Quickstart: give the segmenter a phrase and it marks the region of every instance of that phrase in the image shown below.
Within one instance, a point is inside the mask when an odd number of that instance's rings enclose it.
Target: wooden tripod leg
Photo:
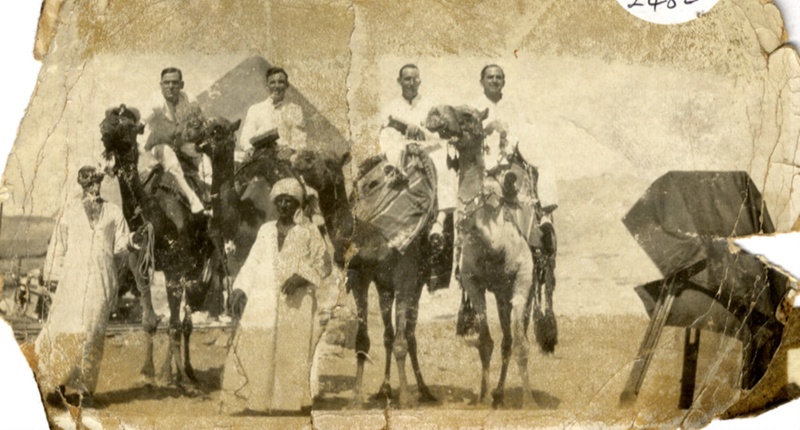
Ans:
[[[700,330],[687,327],[685,335],[683,367],[681,382],[681,392],[679,402],[679,409],[689,409],[693,403],[696,380],[696,376],[699,350],[700,334]]]
[[[646,333],[641,345],[627,382],[623,391],[620,396],[620,403],[625,404],[629,404],[635,402],[652,358],[655,348],[657,345],[670,312],[675,295],[673,289],[669,286],[665,285],[654,310]]]

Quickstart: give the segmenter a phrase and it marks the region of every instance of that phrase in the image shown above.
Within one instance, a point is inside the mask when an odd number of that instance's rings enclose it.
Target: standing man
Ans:
[[[379,137],[380,150],[385,154],[389,163],[397,168],[400,163],[400,154],[409,142],[418,142],[430,157],[436,167],[438,210],[437,219],[430,232],[431,237],[441,236],[447,215],[452,214],[455,208],[457,179],[454,171],[447,167],[447,143],[425,130],[422,125],[431,109],[434,105],[418,93],[421,82],[418,66],[409,63],[400,68],[397,81],[402,93],[381,111],[382,126]]]
[[[186,93],[182,91],[184,87],[181,70],[173,67],[162,70],[160,85],[164,101],[163,105],[154,109],[152,115],[145,121],[150,132],[145,145],[145,149],[150,151],[166,172],[173,176],[177,185],[189,202],[191,211],[196,214],[204,211],[205,207],[202,201],[198,196],[195,189],[190,186],[185,177],[185,173],[198,174],[198,168],[202,168],[204,175],[210,177],[210,163],[203,160],[202,155],[193,150],[191,145],[184,146],[181,134],[188,121],[201,118],[202,112],[196,102],[190,100]],[[190,172],[184,172],[177,154],[180,150],[182,156],[192,159],[189,163],[194,169]],[[196,185],[201,187],[203,182],[207,182],[208,178],[202,179],[198,176]]]
[[[290,85],[287,72],[283,68],[277,67],[270,67],[266,73],[266,84],[270,95],[265,101],[252,105],[247,111],[240,136],[236,143],[235,161],[240,163],[246,161],[252,156],[255,149],[272,142],[278,142],[278,156],[283,159],[288,160],[293,154],[306,148],[306,134],[304,130],[304,118],[302,109],[297,105],[285,99],[286,92]]]
[[[49,316],[35,342],[35,349],[39,362],[38,380],[44,394],[59,391],[64,394],[65,389],[76,390],[84,406],[88,406],[97,385],[107,323],[117,296],[118,287],[114,261],[115,256],[135,247],[120,208],[100,198],[100,187],[103,177],[94,167],[86,166],[79,169],[78,182],[82,188],[82,196],[68,203],[54,230],[45,265],[44,277],[47,282],[58,282]]]

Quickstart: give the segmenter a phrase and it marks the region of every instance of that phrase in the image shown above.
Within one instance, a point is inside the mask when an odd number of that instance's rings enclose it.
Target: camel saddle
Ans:
[[[143,186],[146,193],[153,194],[159,189],[166,191],[172,194],[183,204],[188,208],[190,205],[188,199],[179,188],[173,175],[167,173],[161,164],[156,164],[148,171],[139,173],[143,180]],[[178,152],[178,156],[186,181],[207,208],[211,200],[210,188],[199,175],[198,169],[194,163]]]
[[[354,204],[354,214],[359,222],[375,229],[390,247],[396,249],[402,254],[418,234],[429,227],[437,212],[435,167],[429,157],[417,146],[409,145],[402,155],[403,166],[391,166],[383,155],[369,158],[360,166],[354,192],[356,198]]]

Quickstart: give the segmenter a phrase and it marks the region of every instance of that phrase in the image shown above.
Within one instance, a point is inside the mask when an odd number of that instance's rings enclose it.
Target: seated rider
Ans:
[[[526,185],[520,171],[511,177],[504,177],[504,182],[505,193],[514,192],[514,196],[506,196],[506,200],[513,204],[518,203],[516,193],[526,188],[539,200],[534,203],[538,206],[539,226],[543,233],[552,233],[552,213],[558,205],[554,179],[547,163],[542,163],[541,156],[535,155],[538,149],[529,144],[520,146],[519,132],[526,122],[523,117],[523,110],[514,105],[514,100],[504,96],[502,91],[505,84],[505,75],[503,69],[495,63],[482,68],[480,82],[483,88],[483,94],[472,105],[479,110],[488,109],[488,116],[484,122],[486,152],[485,157],[485,166],[488,172],[515,171],[511,161],[517,160],[525,166],[536,167],[526,174],[530,183]],[[526,200],[529,196],[522,195],[519,200]],[[539,162],[534,165],[535,160]]]
[[[150,151],[166,172],[172,175],[180,191],[188,200],[192,213],[202,213],[206,207],[195,191],[186,180],[185,173],[177,154],[181,152],[199,161],[192,160],[188,163],[199,163],[202,158],[188,148],[184,148],[181,133],[187,122],[201,116],[201,110],[195,102],[190,101],[188,96],[182,91],[184,84],[181,70],[174,68],[166,68],[161,73],[161,79],[160,83],[164,102],[163,106],[154,109],[153,113],[146,123],[150,132],[144,148]]]
[[[408,143],[417,142],[423,151],[428,154],[436,169],[438,213],[430,231],[431,237],[442,236],[447,215],[453,213],[456,203],[457,178],[455,172],[448,167],[448,150],[447,143],[425,129],[422,125],[433,104],[419,93],[421,82],[419,69],[414,63],[402,65],[398,74],[397,81],[402,93],[382,110],[380,118],[382,126],[379,137],[380,151],[386,156],[390,171],[388,173],[402,177],[402,162],[400,158]]]
[[[287,72],[283,68],[271,67],[266,71],[266,85],[270,96],[262,102],[252,105],[248,110],[243,123],[240,138],[236,141],[235,160],[238,164],[249,160],[253,155],[255,151],[271,144],[277,143],[277,157],[288,162],[292,155],[306,148],[306,134],[304,130],[304,118],[302,109],[298,105],[285,100],[286,92],[290,85]]]

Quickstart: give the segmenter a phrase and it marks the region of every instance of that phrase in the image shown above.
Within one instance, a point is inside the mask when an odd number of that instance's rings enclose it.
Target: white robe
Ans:
[[[241,289],[247,296],[247,303],[225,362],[222,385],[223,411],[230,413],[247,409],[258,411],[296,411],[311,405],[311,398],[309,378],[314,351],[318,337],[315,333],[317,296],[327,293],[317,289],[327,288],[323,279],[331,272],[331,264],[324,241],[316,226],[310,223],[296,225],[289,230],[282,249],[278,250],[278,234],[275,220],[261,226],[254,245],[234,284],[234,289]],[[280,292],[281,285],[296,272],[314,286],[301,288],[289,297]]]
[[[92,393],[96,389],[108,320],[116,300],[118,289],[114,260],[115,255],[126,251],[128,243],[128,227],[118,206],[104,201],[98,221],[92,226],[79,199],[66,207],[55,228],[45,268],[45,279],[59,281],[48,319],[35,342],[35,350],[39,361],[37,377],[43,392],[51,392],[61,385],[78,390]]]

